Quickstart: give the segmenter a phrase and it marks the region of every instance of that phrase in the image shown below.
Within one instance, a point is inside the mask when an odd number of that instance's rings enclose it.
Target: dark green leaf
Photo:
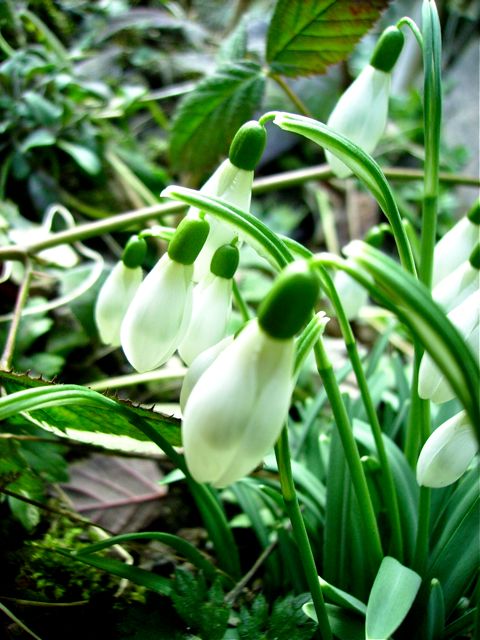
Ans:
[[[289,76],[295,76],[324,73],[327,67],[346,59],[358,41],[372,26],[388,3],[388,0],[278,0],[268,31],[266,57],[274,72]]]
[[[86,147],[81,145],[72,143],[65,141],[58,142],[58,146],[69,155],[70,155],[77,164],[80,167],[87,173],[91,175],[97,175],[101,170],[101,163],[99,158],[93,151]]]
[[[212,75],[202,80],[193,91],[185,97],[174,119],[170,144],[170,153],[174,167],[183,171],[200,172],[212,167],[217,162],[221,155],[226,153],[236,131],[243,123],[251,118],[254,111],[259,105],[263,93],[265,78],[259,65],[252,62],[245,61],[222,66]]]
[[[36,122],[40,125],[47,127],[56,124],[58,124],[63,112],[62,107],[58,106],[37,93],[32,91],[28,91],[23,96],[23,101],[27,104],[28,115]]]
[[[33,411],[33,416],[39,425],[45,428],[55,428],[61,431],[66,431],[71,437],[75,437],[73,431],[100,433],[115,436],[125,436],[143,441],[150,440],[142,431],[134,427],[134,417],[138,416],[152,428],[164,439],[172,445],[180,445],[180,437],[179,420],[144,408],[134,406],[128,403],[118,401],[119,408],[127,411],[130,417],[123,411],[112,411],[111,407],[107,406],[76,404],[51,406]],[[61,390],[64,385],[58,385],[38,379],[33,379],[25,375],[19,375],[7,372],[0,372],[0,379],[9,394],[26,389],[44,387],[50,387]]]

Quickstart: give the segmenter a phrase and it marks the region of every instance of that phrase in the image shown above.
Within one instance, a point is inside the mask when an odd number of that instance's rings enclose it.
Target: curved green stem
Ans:
[[[423,37],[421,32],[414,20],[407,16],[400,19],[395,25],[400,29],[404,25],[409,27],[415,37],[420,48],[423,49]]]
[[[332,634],[315,563],[296,493],[291,466],[287,427],[284,427],[275,447],[275,453],[279,471],[281,488],[283,497],[301,559],[305,574],[309,587],[318,621],[320,632],[323,640],[332,640]]]
[[[22,312],[27,302],[32,276],[32,267],[30,261],[27,261],[25,267],[25,271],[22,283],[19,289],[11,323],[8,333],[2,356],[0,360],[0,367],[8,371],[10,367],[14,352],[16,339],[22,315]]]
[[[312,117],[310,112],[298,95],[294,92],[286,81],[282,77],[277,74],[271,72],[268,74],[271,79],[275,81],[288,97],[303,116]]]
[[[332,365],[325,349],[322,338],[316,343],[314,351],[318,370],[330,402],[336,425],[341,440],[355,493],[359,505],[364,533],[364,539],[368,547],[366,554],[373,568],[375,573],[383,559],[383,553],[380,535],[368,486],[353,433],[352,427],[336,380]]]

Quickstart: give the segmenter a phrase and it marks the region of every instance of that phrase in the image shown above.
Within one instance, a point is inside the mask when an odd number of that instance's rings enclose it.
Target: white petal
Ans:
[[[480,287],[479,271],[473,268],[469,261],[466,260],[450,273],[437,283],[432,292],[432,298],[448,312],[452,310],[460,304]]]
[[[178,348],[180,356],[186,364],[191,364],[198,354],[217,343],[225,337],[231,307],[232,295],[232,283],[230,279],[220,278],[212,275],[209,279],[201,282],[194,288],[192,312],[189,325],[185,336]]]
[[[417,464],[417,482],[421,485],[436,488],[444,487],[456,481],[465,472],[478,449],[478,443],[465,412],[460,412],[436,429],[426,442],[420,454]]]
[[[182,412],[184,412],[185,407],[192,390],[200,378],[207,369],[214,361],[223,350],[233,342],[234,336],[230,335],[225,338],[208,349],[200,353],[191,364],[184,378],[181,390],[179,401]]]
[[[376,69],[370,65],[367,65],[340,98],[328,120],[327,125],[335,131],[345,136],[369,154],[373,152],[385,130],[387,121],[391,74]],[[345,178],[353,172],[330,152],[326,152],[326,158],[333,172],[340,178]]]
[[[476,290],[458,306],[447,314],[449,319],[456,327],[472,350],[477,360],[480,359],[479,344],[480,298],[480,291]],[[428,399],[440,404],[454,398],[455,394],[445,378],[436,365],[431,357],[426,353],[422,358],[420,366],[418,391],[421,398]]]
[[[238,479],[255,468],[277,439],[288,411],[292,386],[292,373],[294,353],[294,340],[279,341],[271,339],[259,328],[257,322],[253,320],[240,334],[229,347],[224,350],[200,378],[193,389],[186,405],[182,432],[187,464],[194,478],[201,482],[210,482],[217,486],[224,486]]]
[[[167,360],[175,351],[187,328],[191,309],[191,298],[192,288],[191,277],[193,269],[190,265],[186,266],[173,261],[165,254],[141,284],[126,313],[121,329],[121,341],[126,357],[137,371],[144,372],[157,368]]]
[[[348,319],[352,319],[357,318],[361,309],[367,304],[368,298],[368,291],[355,280],[349,276],[346,272],[340,270],[335,273],[334,280],[334,284]]]
[[[471,252],[476,244],[479,240],[479,226],[474,224],[465,216],[451,228],[441,239],[436,245],[434,255],[433,285],[435,285],[457,268],[462,262],[469,258]]]
[[[128,307],[141,283],[143,274],[141,267],[132,269],[127,267],[120,261],[114,267],[108,276],[99,292],[95,308],[95,320],[102,342],[114,346],[120,346],[120,327]]]

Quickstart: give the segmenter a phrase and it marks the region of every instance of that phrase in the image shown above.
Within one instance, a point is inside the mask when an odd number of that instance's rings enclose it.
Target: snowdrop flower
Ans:
[[[146,241],[136,236],[132,236],[125,247],[121,260],[114,266],[101,288],[99,292],[95,307],[95,320],[102,342],[107,345],[120,346],[120,327],[128,307],[141,283],[143,275],[141,265],[146,255]]]
[[[386,127],[391,78],[391,72],[403,47],[404,36],[397,27],[389,27],[383,33],[379,39],[369,64],[362,71],[340,98],[329,118],[327,124],[332,130],[345,136],[368,153],[372,153],[377,145]],[[340,178],[345,178],[351,174],[351,170],[333,154],[326,151],[327,161],[335,175]]]
[[[447,486],[458,480],[468,467],[478,449],[478,443],[464,410],[445,422],[435,430],[426,442],[421,451],[417,464],[416,472],[418,484],[429,487],[438,488]]]
[[[293,385],[293,371],[295,351],[294,336],[306,322],[318,295],[319,288],[316,278],[302,262],[285,270],[279,277],[260,307],[258,318],[249,323],[228,347],[224,349],[200,377],[191,391],[185,406],[182,435],[187,465],[193,477],[200,482],[209,482],[218,487],[229,485],[250,472],[258,465],[277,440],[288,413]]]
[[[432,296],[436,302],[444,308],[448,312],[457,306],[470,295],[478,289],[480,284],[479,277],[479,270],[470,260],[466,260],[439,282],[434,288],[432,292]]]
[[[479,335],[480,313],[480,291],[476,290],[447,314],[450,321],[454,324],[474,353],[479,359]],[[452,399],[455,395],[449,384],[432,359],[426,352],[420,363],[418,392],[420,397],[424,399],[429,399],[436,403],[442,403]]]
[[[436,285],[458,267],[467,257],[479,241],[480,205],[478,205],[469,214],[454,225],[439,241],[435,247],[434,256],[433,285]]]
[[[205,195],[220,198],[229,204],[243,211],[249,211],[254,170],[264,150],[266,139],[265,128],[256,121],[249,121],[240,128],[234,138],[230,147],[229,158],[222,163],[200,190]],[[195,262],[194,280],[198,282],[208,274],[211,261],[214,253],[220,246],[230,243],[235,238],[236,233],[230,226],[207,215],[207,219],[210,225],[210,231],[206,242]],[[198,210],[193,208],[189,212],[188,217],[198,215]]]
[[[178,227],[169,245],[168,252],[163,256],[141,284],[128,308],[121,326],[121,344],[127,358],[133,367],[141,373],[157,368],[168,360],[181,342],[188,326],[191,311],[193,263],[205,241],[208,231],[208,223],[200,219],[184,219]]]
[[[193,302],[191,318],[186,334],[178,348],[179,354],[186,364],[191,364],[198,354],[221,340],[225,336],[231,309],[232,299],[232,279],[239,263],[239,253],[237,247],[230,245],[225,245],[217,249],[213,257],[210,268],[210,274],[203,279],[193,290]]]
[[[346,315],[349,320],[357,318],[361,309],[367,304],[368,298],[368,294],[367,290],[345,272],[341,270],[337,270],[334,275],[334,286],[339,296]]]

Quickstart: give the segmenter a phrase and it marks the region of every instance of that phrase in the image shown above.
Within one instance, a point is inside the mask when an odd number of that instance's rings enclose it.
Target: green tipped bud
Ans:
[[[130,238],[125,247],[122,256],[122,260],[125,266],[132,269],[136,268],[142,265],[147,251],[147,242],[143,239],[135,235]]]
[[[201,250],[207,238],[209,230],[209,223],[205,220],[184,218],[178,226],[168,248],[168,254],[171,260],[184,265],[190,265],[194,262]]]
[[[468,213],[467,216],[470,221],[471,222],[476,225],[480,225],[480,199],[478,199],[474,204]]]
[[[472,267],[477,270],[480,270],[480,242],[476,244],[476,245],[472,251],[469,258],[469,261]]]
[[[376,248],[380,248],[383,244],[385,237],[385,233],[388,232],[388,225],[382,224],[374,226],[368,231],[364,237],[364,241],[370,245]]]
[[[292,337],[300,331],[309,319],[319,294],[319,280],[304,261],[294,263],[285,269],[279,276],[271,289],[261,304],[258,311],[258,321],[260,326],[270,337],[278,339],[287,339]]]
[[[212,274],[225,279],[232,279],[235,273],[239,263],[239,252],[237,247],[230,244],[220,247],[216,250],[211,261],[210,270]]]
[[[237,168],[248,171],[253,171],[257,165],[263,153],[266,142],[266,131],[263,125],[256,121],[252,120],[244,124],[237,132],[230,146],[229,157],[230,162]]]
[[[370,65],[381,71],[388,73],[392,70],[402,50],[404,42],[404,35],[397,27],[391,26],[384,30],[379,39],[370,60]]]

